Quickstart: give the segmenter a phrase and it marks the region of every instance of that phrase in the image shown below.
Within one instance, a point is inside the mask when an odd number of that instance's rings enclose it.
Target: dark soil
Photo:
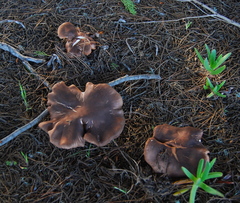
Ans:
[[[146,140],[151,137],[155,126],[165,123],[179,127],[184,126],[191,126],[202,129],[204,133],[202,143],[210,150],[210,159],[217,158],[213,171],[223,172],[223,178],[211,179],[207,183],[212,187],[222,192],[226,198],[220,198],[199,190],[195,202],[240,202],[240,84],[240,28],[213,18],[197,18],[167,22],[167,20],[174,20],[185,17],[205,15],[209,11],[189,3],[170,0],[143,0],[136,4],[137,14],[133,15],[126,11],[120,0],[102,1],[71,0],[67,1],[47,0],[0,0],[0,20],[10,19],[22,22],[26,29],[15,23],[7,22],[0,24],[1,41],[14,47],[26,56],[45,59],[46,63],[38,64],[29,62],[35,70],[52,85],[62,80],[68,85],[74,84],[83,91],[87,82],[100,83],[107,83],[125,75],[148,74],[159,74],[163,80],[141,80],[125,82],[114,87],[121,95],[124,102],[123,109],[125,113],[126,124],[121,136],[106,146],[98,147],[87,143],[84,148],[77,148],[69,150],[59,149],[50,143],[48,135],[36,126],[26,131],[10,142],[0,148],[0,202],[111,202],[188,202],[189,192],[175,198],[172,194],[185,185],[173,185],[174,181],[164,174],[156,174],[144,160],[143,151]],[[0,50],[0,108],[0,139],[37,117],[46,107],[48,88],[38,79],[26,70],[21,60],[6,51]],[[227,94],[227,98],[205,98],[209,92],[202,88],[205,82],[206,74],[194,52],[195,47],[205,56],[204,43],[221,54],[233,53],[226,63],[227,68],[223,73],[211,80],[215,82],[227,81],[221,91]],[[64,41],[57,37],[57,27],[64,22],[70,22],[80,27],[82,31],[101,34],[95,40],[99,42],[99,46],[91,55],[71,59],[65,54]],[[220,1],[222,0],[208,1],[203,2],[221,14],[240,23],[240,4],[238,0]],[[62,67],[47,67],[47,62],[52,54],[57,54],[62,62]],[[27,100],[31,108],[27,112],[19,91],[19,81],[27,91]],[[50,56],[36,55],[36,51],[44,52]],[[29,163],[27,164],[21,153],[28,156]],[[186,22],[193,22],[189,28],[185,28]],[[15,162],[11,167],[6,161]],[[121,18],[127,23],[118,23]],[[151,23],[143,23],[148,21],[160,21]],[[49,120],[49,115],[43,119]]]

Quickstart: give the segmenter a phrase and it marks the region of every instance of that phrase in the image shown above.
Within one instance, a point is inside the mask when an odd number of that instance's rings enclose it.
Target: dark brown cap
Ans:
[[[83,147],[86,141],[99,146],[103,146],[107,144],[112,140],[118,137],[122,132],[125,122],[122,108],[123,102],[120,94],[116,92],[117,91],[107,84],[101,84],[95,85],[89,82],[86,85],[85,92],[82,92],[74,85],[67,87],[63,81],[53,86],[53,90],[48,96],[48,109],[52,120],[40,123],[39,127],[49,134],[50,138],[50,142],[60,148],[68,149],[78,147]]]
[[[203,132],[199,129],[191,127],[176,127],[166,124],[162,124],[164,125],[159,125],[154,128],[153,137],[148,139],[145,145],[144,152],[144,157],[147,163],[152,167],[155,172],[159,173],[163,173],[167,174],[172,177],[181,177],[185,175],[181,169],[181,165],[182,166],[186,167],[191,173],[196,174],[197,167],[200,159],[204,159],[205,161],[209,161],[208,150],[201,144],[201,139]]]

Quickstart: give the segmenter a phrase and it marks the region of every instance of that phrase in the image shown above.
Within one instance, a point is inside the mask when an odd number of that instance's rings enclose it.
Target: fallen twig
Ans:
[[[29,129],[40,122],[47,114],[48,113],[48,109],[45,109],[40,115],[33,120],[27,124],[19,128],[12,133],[7,136],[4,138],[0,140],[0,146],[2,146],[15,138],[23,132]],[[127,81],[137,80],[144,79],[151,80],[149,79],[154,79],[161,80],[161,79],[160,75],[155,75],[151,74],[151,75],[146,74],[144,75],[137,75],[129,76],[127,75],[123,77],[117,79],[108,83],[112,87],[120,84]]]
[[[112,87],[127,81],[138,80],[143,79],[150,80],[152,79],[161,80],[161,79],[160,75],[148,74],[145,74],[141,75],[137,75],[129,76],[127,75],[117,79],[108,83],[111,87],[112,85]]]
[[[8,23],[8,22],[12,23],[13,22],[20,25],[25,29],[27,28],[23,25],[24,24],[18,21],[14,20],[5,19],[5,20],[0,21],[0,24],[4,23]]]
[[[176,1],[185,2],[189,2],[194,4],[194,3],[199,5],[206,9],[212,13],[214,14],[210,16],[217,18],[218,19],[224,20],[223,21],[236,26],[240,28],[240,23],[234,21],[218,13],[214,10],[206,5],[197,0],[178,0]]]
[[[185,17],[177,19],[169,20],[165,20],[153,21],[149,21],[133,22],[123,23],[115,22],[115,23],[127,25],[130,24],[145,24],[158,23],[162,23],[175,22],[184,20],[189,19],[196,19],[200,18],[213,17],[216,15],[212,14],[208,14],[210,15],[195,16]]]
[[[38,79],[42,81],[44,85],[50,89],[52,89],[51,88],[48,82],[35,71],[29,63],[28,61],[34,62],[37,63],[42,63],[46,61],[43,59],[38,59],[30,57],[25,56],[20,53],[13,47],[3,42],[0,42],[0,49],[2,49],[9,52],[13,55],[22,60],[22,62],[28,71],[32,74]]]
[[[46,108],[40,115],[30,122],[23,126],[19,128],[7,136],[0,140],[0,146],[1,146],[7,143],[15,138],[20,134],[25,131],[37,124],[48,114],[48,110]]]
[[[37,63],[42,63],[46,61],[43,59],[38,59],[26,56],[25,56],[20,53],[13,47],[3,42],[0,42],[0,49],[2,49],[9,52],[16,57],[24,61],[29,61]]]

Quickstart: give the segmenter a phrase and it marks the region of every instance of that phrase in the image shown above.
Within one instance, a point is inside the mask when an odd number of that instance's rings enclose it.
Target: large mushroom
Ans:
[[[48,94],[48,109],[51,117],[51,121],[40,122],[39,127],[49,134],[51,143],[60,148],[68,149],[78,147],[84,147],[85,141],[99,146],[103,146],[107,144],[112,140],[118,137],[121,133],[123,129],[125,121],[122,108],[123,102],[121,96],[117,91],[107,84],[99,84],[95,85],[89,81],[86,85],[85,92],[81,92],[75,85],[66,86],[64,82],[59,82],[52,87],[52,92]]]
[[[168,174],[171,177],[181,177],[186,176],[181,169],[181,165],[188,169],[191,173],[196,174],[198,164],[200,159],[204,159],[205,161],[209,161],[209,157],[208,155],[209,151],[205,148],[201,142],[203,131],[199,129],[191,127],[176,127],[166,124],[162,124],[164,125],[159,125],[154,128],[153,137],[149,138],[145,144],[144,153],[144,157],[146,161],[152,168],[155,172]]]
[[[84,32],[80,32],[80,29],[76,27],[71,23],[69,22],[65,22],[58,27],[58,34],[59,38],[68,40],[67,41],[65,46],[67,51],[67,54],[68,52],[70,57],[77,56],[87,55],[91,54],[92,50],[96,49],[96,41],[95,41],[85,33]]]

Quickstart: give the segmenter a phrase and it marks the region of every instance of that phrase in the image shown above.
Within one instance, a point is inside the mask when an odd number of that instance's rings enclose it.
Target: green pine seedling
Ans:
[[[215,158],[210,162],[206,162],[205,165],[205,169],[204,166],[204,159],[201,159],[198,164],[197,173],[195,177],[189,170],[184,167],[181,167],[186,176],[193,181],[193,184],[191,188],[181,189],[184,191],[178,193],[181,194],[191,189],[189,203],[194,203],[198,187],[199,188],[200,188],[207,192],[208,193],[222,197],[224,197],[224,195],[220,192],[205,184],[204,181],[208,180],[209,179],[220,177],[223,175],[221,172],[210,172],[211,169],[216,161],[216,158]]]
[[[219,92],[223,85],[225,84],[226,80],[225,80],[218,85],[218,83],[215,87],[212,83],[211,81],[207,76],[206,81],[206,82],[204,86],[203,87],[205,90],[210,89],[211,91],[211,92],[208,96],[207,94],[207,98],[209,98],[215,95],[219,96],[220,97],[224,97],[225,99],[226,95],[224,95]]]
[[[31,107],[29,107],[29,105],[27,101],[27,96],[26,91],[23,86],[22,86],[20,82],[19,83],[20,93],[23,100],[24,104],[26,108],[26,112],[27,111],[31,109]]]
[[[23,154],[25,153],[21,151],[20,153],[23,157],[26,165],[28,166],[29,163],[28,156],[27,154]],[[21,169],[27,169],[27,167],[21,167]]]
[[[134,2],[131,0],[121,0],[121,1],[124,5],[126,10],[130,12],[131,14],[136,15],[137,12],[136,9]]]
[[[17,162],[15,161],[7,161],[4,163],[8,166],[13,166],[17,165]]]
[[[185,25],[186,30],[191,26],[192,22],[188,21]]]
[[[129,193],[125,190],[119,188],[115,186],[114,189],[116,189],[125,194]]]
[[[35,56],[52,56],[50,55],[49,55],[46,53],[42,51],[36,51],[34,52]]]
[[[207,58],[203,59],[203,58],[197,49],[195,47],[194,49],[199,59],[203,65],[206,70],[212,75],[216,75],[221,73],[225,70],[226,66],[227,65],[220,66],[230,57],[231,53],[227,53],[226,55],[222,56],[222,54],[217,57],[217,54],[215,49],[214,48],[211,52],[209,48],[205,43],[205,47],[207,51]]]

